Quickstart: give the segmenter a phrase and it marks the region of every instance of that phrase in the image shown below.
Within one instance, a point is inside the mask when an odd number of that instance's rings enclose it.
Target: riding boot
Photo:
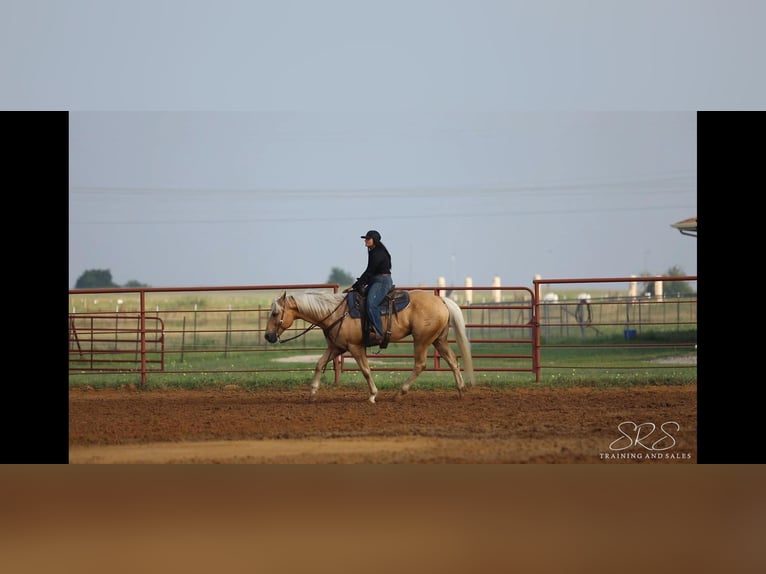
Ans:
[[[383,338],[373,329],[368,332],[366,340],[366,346],[370,346],[381,345]]]

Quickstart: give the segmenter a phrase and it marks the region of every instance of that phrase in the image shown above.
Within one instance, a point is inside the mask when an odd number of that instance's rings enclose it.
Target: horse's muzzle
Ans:
[[[278,339],[278,336],[276,332],[268,332],[264,335],[266,340],[270,343],[276,343]]]

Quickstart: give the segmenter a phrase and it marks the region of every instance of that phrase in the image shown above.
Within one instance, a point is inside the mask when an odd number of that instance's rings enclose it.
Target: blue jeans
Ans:
[[[379,335],[383,336],[383,329],[381,315],[379,309],[379,305],[387,293],[393,288],[393,281],[391,275],[378,275],[373,277],[368,285],[366,297],[366,309],[368,318],[371,324]]]

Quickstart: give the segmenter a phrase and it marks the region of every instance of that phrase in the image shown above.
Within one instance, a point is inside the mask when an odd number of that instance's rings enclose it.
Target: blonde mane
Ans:
[[[344,293],[335,293],[317,292],[307,292],[302,294],[292,295],[299,311],[307,316],[312,317],[317,319],[321,319],[329,315],[335,310],[345,297]]]

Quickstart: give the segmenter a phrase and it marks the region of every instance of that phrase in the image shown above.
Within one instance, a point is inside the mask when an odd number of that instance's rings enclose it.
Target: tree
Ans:
[[[111,271],[107,269],[92,269],[90,270],[86,270],[78,279],[74,287],[83,289],[94,288],[108,288],[119,287],[119,285],[115,284],[112,279]]]
[[[355,282],[355,278],[353,276],[339,268],[333,266],[329,277],[326,283],[336,283],[342,286],[347,286],[352,284]]]
[[[693,295],[694,291],[690,285],[684,281],[665,281],[663,284],[663,296],[667,298],[672,297],[683,297]],[[686,274],[682,268],[678,266],[673,266],[666,271],[665,276],[670,277],[676,277],[685,276]],[[643,288],[645,293],[650,293],[653,297],[655,294],[655,282],[662,278],[654,278],[650,281],[646,281]],[[649,278],[649,273],[642,273],[642,276]]]
[[[124,287],[129,288],[138,288],[149,287],[149,285],[147,284],[142,283],[136,280],[129,280],[129,281],[125,283]]]

